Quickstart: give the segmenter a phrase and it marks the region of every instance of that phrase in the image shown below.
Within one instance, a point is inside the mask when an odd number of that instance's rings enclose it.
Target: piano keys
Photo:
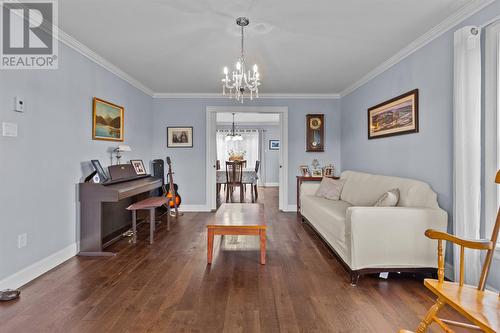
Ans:
[[[130,227],[132,218],[130,212],[125,209],[128,205],[137,200],[149,196],[149,192],[162,187],[162,179],[149,176],[144,178],[138,179],[126,180],[119,183],[107,185],[91,183],[79,183],[79,190],[80,212],[80,256],[112,256],[114,253],[104,251],[104,248],[119,238],[122,232],[126,230]]]

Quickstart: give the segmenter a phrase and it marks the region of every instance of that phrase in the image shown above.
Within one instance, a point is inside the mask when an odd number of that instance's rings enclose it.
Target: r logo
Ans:
[[[3,3],[3,54],[52,54],[52,11],[53,3]]]

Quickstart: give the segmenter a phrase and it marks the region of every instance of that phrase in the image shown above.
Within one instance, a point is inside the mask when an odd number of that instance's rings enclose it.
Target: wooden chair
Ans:
[[[244,202],[244,187],[242,182],[243,172],[243,163],[240,161],[226,161],[226,179],[227,183],[226,192],[226,202],[229,202],[229,196],[231,196],[231,201],[233,201],[233,192],[236,187],[240,187],[240,202]]]
[[[256,181],[252,184],[250,185],[253,187],[253,191],[255,194],[255,200],[259,199],[258,198],[258,191],[257,180],[254,180]],[[260,166],[260,161],[256,161],[255,170],[256,175],[258,175],[259,170]]]
[[[216,172],[221,169],[221,167],[220,160],[216,160]],[[221,183],[217,183],[216,186],[217,195],[219,195],[221,188],[222,183],[221,185]]]
[[[454,332],[448,325],[485,332],[500,332],[500,295],[485,289],[487,279],[498,238],[500,226],[500,207],[490,240],[465,240],[446,233],[428,229],[424,234],[429,238],[438,240],[438,280],[432,279],[424,279],[424,285],[437,296],[436,302],[427,313],[415,332],[424,333],[433,322],[437,323],[444,332]],[[480,279],[477,287],[464,284],[464,252],[465,248],[477,250],[486,250],[487,252],[483,265]],[[460,274],[458,283],[444,281],[444,266],[443,241],[449,241],[460,246]],[[445,305],[449,305],[473,324],[453,321],[439,318],[438,313]],[[500,169],[496,176],[495,183],[500,184]],[[410,332],[402,329],[399,333]]]

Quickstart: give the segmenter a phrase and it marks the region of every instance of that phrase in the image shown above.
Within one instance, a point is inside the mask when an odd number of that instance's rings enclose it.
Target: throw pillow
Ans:
[[[332,200],[340,200],[341,192],[344,184],[344,180],[340,179],[339,180],[327,177],[323,177],[319,187],[315,194],[316,196]]]
[[[382,195],[377,201],[374,205],[376,207],[392,207],[396,206],[399,200],[400,194],[400,193],[399,189],[391,189]]]

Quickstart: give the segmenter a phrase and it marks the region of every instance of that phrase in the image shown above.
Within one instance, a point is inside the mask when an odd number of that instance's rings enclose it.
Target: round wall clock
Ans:
[[[322,123],[321,119],[318,117],[313,117],[315,118],[311,118],[309,122],[310,128],[314,130],[319,129],[321,127]]]

